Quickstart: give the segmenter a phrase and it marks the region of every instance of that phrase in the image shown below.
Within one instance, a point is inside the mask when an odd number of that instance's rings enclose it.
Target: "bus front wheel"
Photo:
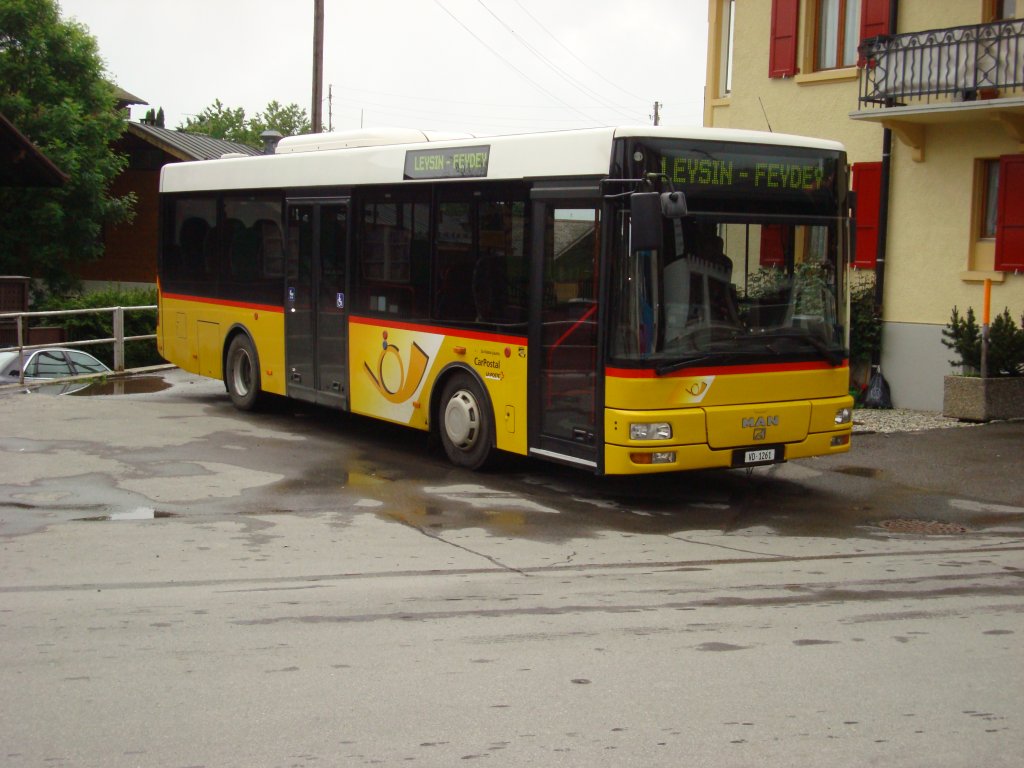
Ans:
[[[257,353],[249,337],[244,334],[239,334],[232,341],[228,349],[226,360],[225,379],[229,395],[235,407],[244,411],[254,410],[258,404],[260,392],[260,371]]]
[[[474,470],[483,467],[492,453],[494,434],[493,419],[488,401],[479,383],[468,375],[460,374],[451,378],[445,385],[440,402],[440,437],[448,458],[458,466]]]

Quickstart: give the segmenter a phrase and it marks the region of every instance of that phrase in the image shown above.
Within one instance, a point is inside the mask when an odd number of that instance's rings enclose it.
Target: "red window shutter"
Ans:
[[[853,189],[857,197],[857,204],[855,225],[856,243],[853,263],[857,268],[874,269],[876,265],[878,229],[881,188],[881,162],[869,162],[853,164]]]
[[[787,242],[793,231],[790,226],[778,224],[764,224],[761,228],[760,253],[760,267],[784,267]]]
[[[890,34],[889,21],[891,0],[862,0],[860,40],[881,35]]]
[[[859,41],[863,41],[868,38],[892,33],[889,27],[890,5],[892,0],[862,0]],[[868,63],[864,57],[858,55],[857,66],[863,68]]]
[[[995,270],[1012,271],[1024,270],[1024,154],[1000,157],[996,233]]]
[[[792,76],[797,73],[797,38],[799,14],[799,0],[772,0],[769,61],[769,78],[775,78]]]

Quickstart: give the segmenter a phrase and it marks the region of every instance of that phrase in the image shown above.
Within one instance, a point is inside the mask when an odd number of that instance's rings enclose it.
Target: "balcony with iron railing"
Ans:
[[[925,127],[930,124],[996,119],[1017,140],[1024,143],[1024,23],[1023,19],[868,38],[860,44],[858,110],[849,114],[853,120],[880,123],[893,130],[901,141],[914,149],[914,160],[924,160]]]
[[[869,38],[863,41],[859,49],[861,65],[859,95],[860,108],[904,106],[948,101],[959,102],[1024,95],[1024,19]]]

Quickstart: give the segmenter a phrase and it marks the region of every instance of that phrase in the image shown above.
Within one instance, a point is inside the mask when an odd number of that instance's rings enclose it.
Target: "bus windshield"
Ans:
[[[845,359],[844,307],[841,280],[845,238],[841,221],[787,219],[783,224],[778,216],[738,221],[735,215],[717,217],[713,214],[665,221],[662,249],[634,251],[629,244],[628,212],[622,211],[616,233],[611,340],[612,359],[619,363],[651,365],[661,375],[693,365],[769,362],[781,359],[821,359],[836,367]]]

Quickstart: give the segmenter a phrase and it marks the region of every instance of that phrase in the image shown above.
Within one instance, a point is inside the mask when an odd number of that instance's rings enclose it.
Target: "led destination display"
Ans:
[[[404,178],[410,180],[464,178],[486,177],[488,166],[490,145],[481,146],[416,150],[406,151]]]
[[[675,184],[691,185],[732,186],[739,184],[756,188],[813,191],[820,189],[825,178],[824,163],[822,159],[807,163],[789,161],[777,162],[755,162],[752,167],[745,165],[738,166],[734,160],[724,160],[683,157],[661,157],[661,172]]]
[[[824,215],[835,210],[837,192],[846,188],[845,164],[840,153],[796,148],[782,148],[770,145],[742,145],[724,142],[712,144],[704,143],[698,148],[685,142],[654,141],[636,144],[628,154],[636,165],[635,175],[653,172],[662,174],[675,188],[685,192],[691,210],[718,211],[743,210]]]

